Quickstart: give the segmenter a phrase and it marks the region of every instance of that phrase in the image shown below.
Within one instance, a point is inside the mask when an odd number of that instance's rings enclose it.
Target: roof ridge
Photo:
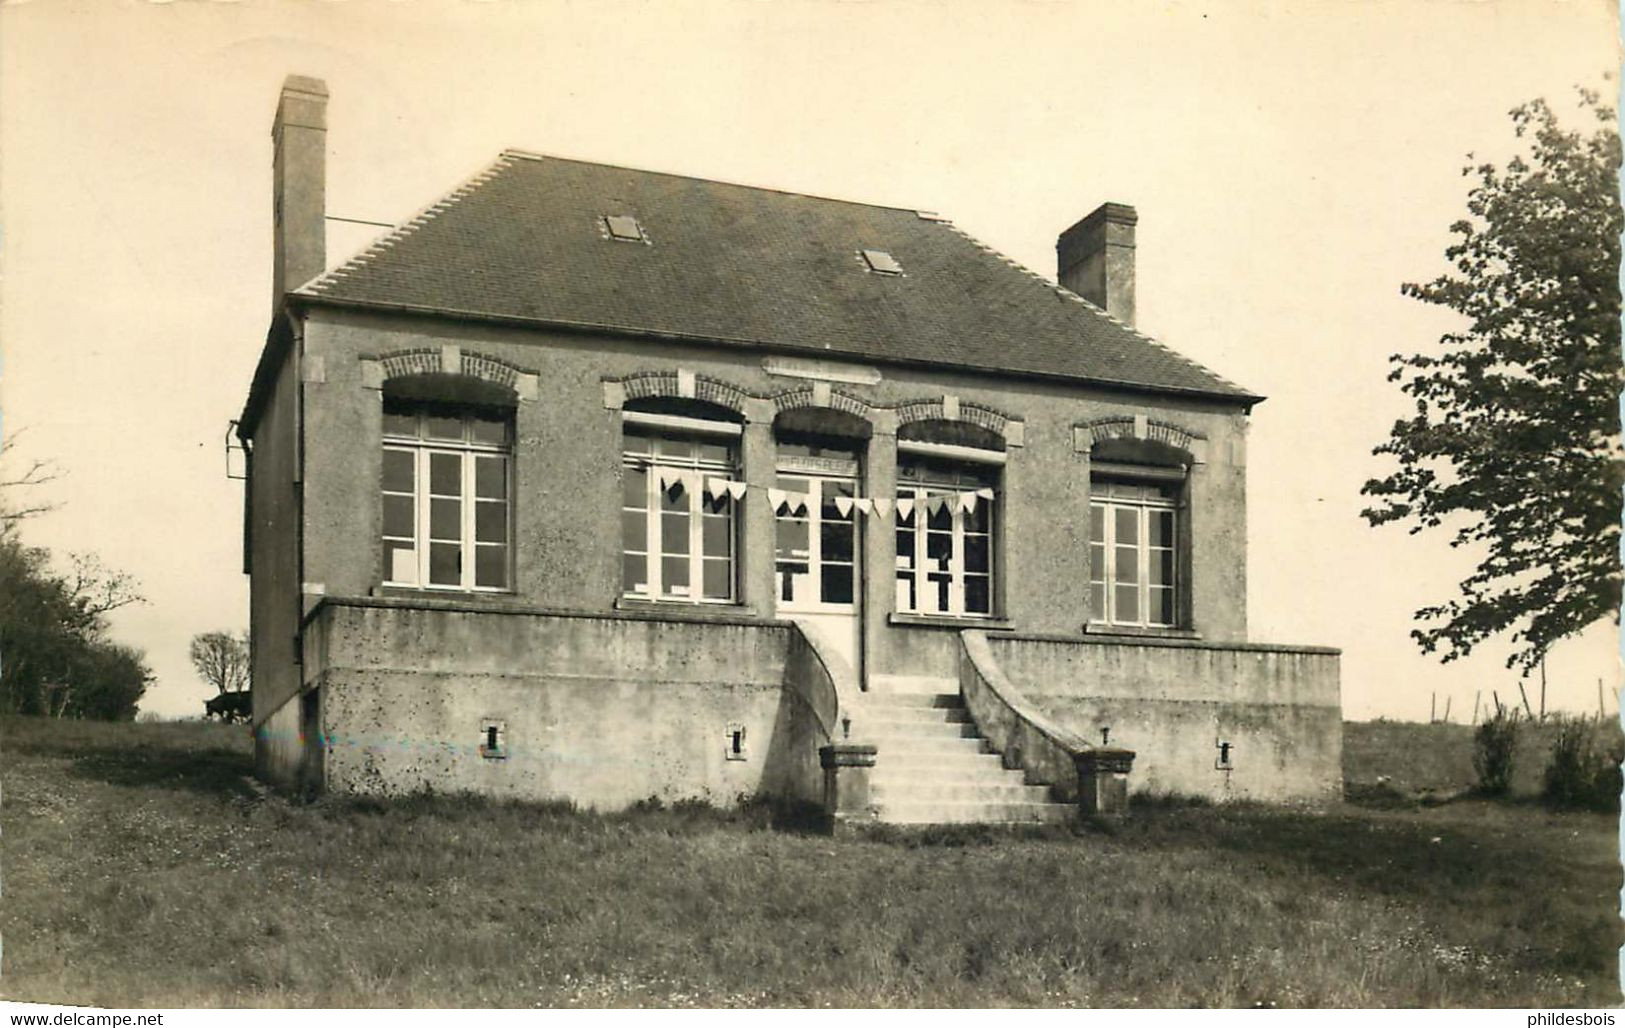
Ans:
[[[493,161],[437,200],[426,206],[382,236],[372,241],[340,264],[316,276],[292,291],[309,295],[318,295],[351,273],[360,269],[370,260],[414,233],[425,224],[487,182],[512,164],[512,158],[504,151]]]
[[[510,147],[502,150],[502,156],[535,161],[556,161],[680,179],[759,192],[764,192],[854,206],[907,213],[923,213],[911,207],[877,203],[781,188],[777,188],[683,173],[648,169],[620,164],[547,154]]]
[[[975,237],[948,218],[938,215],[925,216],[928,212],[920,212],[922,219],[940,224],[961,236],[988,254],[995,257],[1055,292],[1060,297],[1082,305],[1091,312],[1107,320],[1160,351],[1207,375],[1229,387],[1247,395],[1254,395],[1250,390],[1129,324],[1094,303],[1031,269]]]

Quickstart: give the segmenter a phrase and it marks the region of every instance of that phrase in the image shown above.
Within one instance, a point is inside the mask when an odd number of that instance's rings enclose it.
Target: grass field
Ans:
[[[1597,814],[1554,814],[1529,801],[1487,802],[1348,804],[1323,812],[1145,803],[1120,827],[1018,832],[922,830],[840,841],[798,831],[764,808],[726,814],[695,808],[594,816],[563,809],[440,797],[381,804],[330,798],[305,806],[259,797],[242,782],[251,765],[246,730],[199,724],[115,725],[13,720],[0,723],[4,770],[4,965],[0,991],[6,999],[103,1005],[632,1006],[1251,1006],[1596,1006],[1618,1004],[1616,818]],[[1451,791],[1471,782],[1465,728],[1380,724],[1347,726],[1351,795],[1382,773],[1407,788]]]
[[[1449,795],[1474,785],[1472,725],[1378,721],[1345,723],[1344,764],[1348,795],[1356,799],[1376,791],[1390,791],[1399,793]],[[1523,722],[1520,727],[1513,778],[1514,793],[1526,797],[1539,793],[1541,777],[1556,730],[1549,724]],[[1386,779],[1387,790],[1375,790],[1380,777]]]

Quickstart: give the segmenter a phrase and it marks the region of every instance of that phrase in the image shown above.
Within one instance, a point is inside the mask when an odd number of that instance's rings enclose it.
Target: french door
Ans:
[[[783,497],[776,509],[775,597],[778,612],[800,620],[846,657],[855,669],[860,667],[859,597],[861,593],[860,529],[854,502],[858,494],[857,476],[812,472],[791,466],[780,471],[775,485]]]

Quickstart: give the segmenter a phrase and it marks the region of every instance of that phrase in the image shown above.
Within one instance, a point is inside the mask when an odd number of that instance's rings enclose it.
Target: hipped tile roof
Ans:
[[[1107,315],[1103,311],[990,249],[935,215],[507,150],[490,168],[353,259],[295,291],[307,302],[378,307],[681,338],[879,362],[899,362],[1071,379],[1253,402],[1259,398]],[[604,217],[633,216],[646,236],[642,243],[610,239]],[[900,263],[902,275],[876,274],[861,256],[865,249],[885,251]]]

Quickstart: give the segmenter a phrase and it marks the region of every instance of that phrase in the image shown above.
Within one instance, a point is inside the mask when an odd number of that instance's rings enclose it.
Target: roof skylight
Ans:
[[[903,274],[903,270],[899,262],[889,253],[885,251],[869,249],[861,249],[860,253],[870,271],[880,274],[899,276]]]
[[[641,226],[634,216],[628,215],[607,215],[602,218],[610,239],[623,241],[642,242],[647,241]]]

